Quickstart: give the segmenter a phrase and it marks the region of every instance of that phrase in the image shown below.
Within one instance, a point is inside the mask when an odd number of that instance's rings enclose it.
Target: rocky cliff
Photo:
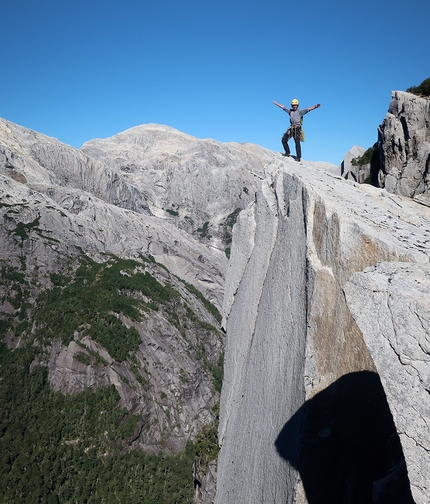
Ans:
[[[50,388],[68,397],[113,385],[119,397],[112,429],[123,428],[122,447],[138,447],[151,454],[161,450],[179,451],[216,418],[225,338],[220,329],[219,308],[227,335],[220,417],[218,475],[211,458],[206,468],[195,462],[197,502],[211,502],[217,480],[216,503],[314,502],[425,503],[430,493],[426,468],[429,464],[429,309],[427,299],[430,215],[427,207],[383,189],[347,181],[333,174],[337,168],[326,163],[296,162],[254,145],[199,140],[162,125],[139,126],[108,139],[88,141],[81,150],[0,119],[0,267],[0,335],[10,350],[26,352],[30,377],[44,370]],[[112,449],[104,431],[96,460],[104,460]],[[4,459],[14,478],[19,459],[27,452]],[[82,444],[79,436],[59,440],[62,447]],[[94,438],[89,439],[82,452],[93,451]],[[6,436],[10,427],[6,420],[0,430]]]
[[[224,383],[222,392],[219,436],[221,445],[216,503],[331,502],[428,502],[430,490],[427,468],[430,462],[428,420],[430,416],[428,302],[425,295],[428,276],[430,215],[427,208],[400,196],[391,195],[384,190],[343,180],[309,163],[299,167],[287,159],[277,171],[269,169],[254,202],[240,214],[234,232],[232,256],[227,272],[223,313],[227,336]]]
[[[378,143],[379,153],[378,180],[380,187],[385,187],[387,191],[410,197],[425,195],[424,199],[428,204],[430,158],[430,100],[407,92],[394,91],[387,115],[378,129]]]

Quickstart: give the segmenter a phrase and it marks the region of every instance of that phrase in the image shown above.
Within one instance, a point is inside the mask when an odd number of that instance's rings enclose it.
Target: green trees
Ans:
[[[367,149],[361,157],[356,158],[352,159],[351,164],[354,166],[362,166],[370,163],[372,159],[372,157],[376,147],[376,143],[375,145]]]
[[[44,338],[50,340],[55,336],[60,336],[64,345],[73,339],[74,332],[81,327],[86,326],[83,334],[87,334],[94,340],[101,344],[108,351],[112,358],[119,362],[126,360],[129,353],[138,349],[141,339],[133,327],[128,328],[114,315],[121,313],[133,320],[141,320],[143,310],[157,309],[160,303],[164,303],[180,295],[168,284],[163,286],[150,274],[139,271],[141,264],[134,261],[113,258],[105,263],[99,264],[87,258],[82,258],[82,264],[78,269],[74,279],[50,275],[54,282],[54,287],[40,296],[36,316],[37,325],[44,328]],[[133,295],[133,292],[139,292],[152,301],[146,302]]]
[[[418,86],[413,86],[407,89],[406,91],[417,95],[425,97],[430,96],[430,77],[426,79]]]
[[[141,372],[140,363],[135,354],[140,349],[141,337],[131,323],[140,321],[153,309],[177,326],[188,343],[187,349],[197,360],[201,369],[213,377],[216,390],[220,390],[222,378],[222,357],[210,359],[205,349],[207,333],[217,330],[201,320],[163,275],[159,281],[147,271],[147,259],[127,260],[112,256],[104,263],[97,263],[83,254],[78,269],[63,268],[68,276],[58,273],[49,273],[49,290],[41,288],[30,304],[28,301],[32,278],[17,268],[2,267],[0,271],[4,297],[16,311],[0,313],[0,336],[19,339],[23,347],[12,350],[0,342],[0,402],[2,409],[0,420],[0,501],[10,503],[138,503],[189,504],[193,498],[193,465],[196,445],[190,441],[183,453],[150,455],[130,447],[131,440],[142,430],[143,418],[119,407],[120,399],[115,387],[86,391],[73,396],[65,396],[50,389],[47,369],[52,341],[60,339],[66,345],[73,340],[82,345],[82,354],[78,352],[75,357],[88,366],[106,365],[102,356],[80,343],[86,334],[106,349],[114,360],[128,366],[146,392],[150,386],[150,377]],[[217,446],[216,425],[203,433],[205,441],[199,440],[199,452],[206,452]],[[199,299],[218,321],[220,312],[193,287],[184,283],[190,293]],[[172,276],[172,285],[179,285]]]
[[[1,342],[0,347],[0,371],[1,375],[0,402],[3,407],[3,413],[0,417],[0,493],[3,502],[13,503],[106,503],[189,504],[193,497],[192,469],[195,451],[193,443],[189,443],[184,453],[174,456],[166,454],[148,455],[136,450],[128,452],[122,440],[132,432],[137,420],[133,415],[124,420],[124,411],[117,407],[119,397],[114,387],[93,391],[89,390],[76,396],[63,396],[50,390],[47,381],[47,369],[38,366],[30,373],[30,365],[37,356],[37,350],[33,348],[10,350]]]

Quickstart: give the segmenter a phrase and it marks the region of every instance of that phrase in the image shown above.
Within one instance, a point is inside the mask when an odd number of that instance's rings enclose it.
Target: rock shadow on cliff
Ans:
[[[363,371],[345,375],[304,404],[284,427],[280,433],[275,443],[278,453],[299,471],[309,504],[414,504],[412,496],[403,453],[400,442],[378,373]]]

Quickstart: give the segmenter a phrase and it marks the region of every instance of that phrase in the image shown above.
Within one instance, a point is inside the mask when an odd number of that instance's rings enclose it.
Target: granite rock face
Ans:
[[[217,476],[217,461],[215,460],[210,462],[207,467],[200,467],[200,460],[197,456],[194,466],[194,477],[195,481],[199,481],[199,484],[195,486],[195,491],[194,504],[214,504],[215,494],[216,496]]]
[[[257,182],[262,175],[262,167],[272,162],[274,153],[252,144],[220,143],[209,139],[199,140],[165,126],[151,124],[136,127],[107,139],[95,139],[84,144],[81,151],[91,158],[112,169],[120,178],[141,190],[152,211],[157,214],[161,211],[177,213],[178,220],[188,231],[192,227],[182,220],[186,217],[200,227],[206,222],[210,221],[208,233],[218,237],[217,227],[226,216],[226,209],[233,207],[242,209],[252,198]]]
[[[211,408],[219,399],[206,365],[217,365],[224,345],[218,322],[197,297],[191,293],[184,283],[158,264],[142,260],[145,256],[145,245],[150,235],[153,241],[158,235],[164,242],[164,246],[171,244],[170,253],[178,249],[181,238],[182,256],[188,259],[187,268],[201,278],[214,278],[221,289],[219,270],[199,260],[198,256],[206,257],[205,247],[186,239],[188,235],[167,224],[161,228],[145,214],[140,214],[109,205],[85,193],[79,193],[80,201],[85,202],[86,208],[76,215],[67,211],[46,195],[3,175],[0,179],[1,216],[3,224],[0,230],[0,254],[2,273],[0,288],[0,308],[2,321],[8,320],[9,328],[1,334],[10,348],[21,347],[37,333],[39,326],[34,316],[39,307],[40,296],[54,287],[52,279],[65,274],[72,279],[83,258],[101,265],[116,257],[133,261],[141,274],[148,275],[161,285],[171,285],[183,300],[175,307],[177,314],[186,309],[195,316],[196,322],[188,322],[188,329],[181,332],[173,323],[168,311],[161,309],[148,311],[139,322],[119,313],[115,313],[124,328],[134,327],[141,340],[138,351],[130,361],[116,360],[106,348],[85,333],[87,326],[77,328],[70,342],[62,343],[64,334],[57,334],[47,349],[48,354],[34,363],[48,368],[51,388],[64,394],[76,394],[87,389],[114,385],[120,396],[120,406],[135,414],[140,414],[147,428],[131,441],[150,453],[158,452],[163,440],[164,446],[175,451],[183,448],[187,440],[195,436],[203,426],[214,418]],[[24,313],[34,322],[31,331],[23,333],[15,330]],[[198,359],[196,348],[204,348],[206,363]]]
[[[381,168],[378,174],[379,185],[386,188],[388,192],[399,194],[410,197],[429,193],[430,147],[430,99],[422,98],[406,92],[394,91],[387,115],[378,129],[378,144],[380,155],[380,164]]]
[[[332,466],[330,449],[345,450],[342,464],[354,475],[348,485],[381,501],[393,465],[404,469],[397,494],[406,495],[404,502],[413,502],[407,478],[408,472],[416,504],[428,501],[428,472],[415,467],[420,454],[412,445],[420,442],[419,431],[428,429],[416,415],[413,403],[402,411],[403,401],[387,392],[386,400],[377,377],[379,372],[383,386],[394,375],[392,365],[401,365],[391,349],[380,358],[392,362],[381,366],[372,349],[378,345],[378,331],[365,335],[349,296],[347,301],[344,290],[351,276],[379,263],[428,265],[430,254],[430,215],[425,208],[411,201],[370,186],[345,181],[310,163],[303,162],[299,168],[294,161],[284,160],[278,170],[268,171],[256,199],[239,217],[234,230],[232,256],[227,273],[223,312],[227,336],[224,381],[221,400],[219,469],[216,503],[256,502],[304,502],[322,488],[315,488],[319,472],[308,460],[318,459],[324,467]],[[349,428],[352,420],[344,416],[346,408],[338,408],[348,397],[352,399],[351,410],[373,417],[375,427],[366,432]],[[327,501],[338,502],[352,498],[338,489],[346,487],[330,472],[324,483]],[[428,384],[411,374],[404,384],[414,404],[427,394]],[[397,411],[401,411],[414,434],[413,440],[402,435],[396,444]],[[361,318],[372,324],[376,307],[370,302],[359,304]],[[422,346],[428,343],[427,321],[416,325]],[[350,446],[357,450],[363,473],[356,467]],[[421,362],[423,377],[429,372],[429,363]],[[402,324],[399,310],[394,323]],[[374,409],[367,410],[370,396]],[[375,443],[377,439],[381,449],[375,452]],[[362,418],[358,425],[365,425],[369,421]],[[376,464],[375,460],[383,451],[384,455]]]

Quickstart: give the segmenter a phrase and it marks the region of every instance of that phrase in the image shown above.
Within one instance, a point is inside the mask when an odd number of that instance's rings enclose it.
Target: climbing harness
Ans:
[[[303,115],[300,120],[300,126],[296,125],[291,125],[290,128],[292,135],[291,135],[295,140],[296,136],[296,129],[299,128],[300,128],[300,141],[303,142],[305,141],[305,136],[304,131],[302,127],[303,121]]]

